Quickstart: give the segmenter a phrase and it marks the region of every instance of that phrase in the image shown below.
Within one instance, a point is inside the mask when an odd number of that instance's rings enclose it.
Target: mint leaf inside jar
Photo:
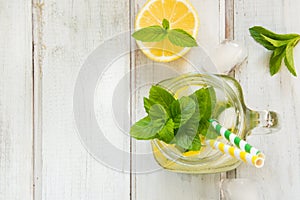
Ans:
[[[211,87],[205,87],[195,91],[195,92],[188,96],[184,96],[178,99],[168,90],[160,86],[156,85],[151,87],[149,94],[149,98],[145,97],[144,100],[144,104],[145,110],[148,115],[134,124],[131,128],[130,133],[131,136],[139,140],[143,140],[158,139],[168,144],[173,144],[185,151],[199,151],[201,148],[201,137],[204,138],[209,129],[209,120],[215,107],[216,97],[214,89]],[[210,134],[210,137],[216,138],[218,134]]]

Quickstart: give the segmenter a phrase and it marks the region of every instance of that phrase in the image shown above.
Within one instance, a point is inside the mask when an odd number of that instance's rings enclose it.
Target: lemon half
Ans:
[[[188,0],[149,0],[143,7],[138,14],[136,18],[135,25],[135,30],[139,30],[139,29],[154,25],[159,25],[161,26],[163,19],[167,19],[170,23],[170,29],[182,29],[187,32],[195,38],[196,38],[198,32],[199,24],[199,20],[198,15],[195,9],[192,5]],[[174,45],[167,38],[162,41],[158,42],[145,42],[137,41],[138,46],[146,56],[153,60],[160,62],[169,62],[177,59],[181,57],[191,49],[187,47],[181,47]]]

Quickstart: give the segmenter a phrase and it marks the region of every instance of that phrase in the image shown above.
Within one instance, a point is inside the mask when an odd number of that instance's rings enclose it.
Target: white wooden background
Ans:
[[[233,73],[244,89],[244,94],[248,105],[255,109],[265,109],[276,110],[281,113],[282,123],[282,130],[275,134],[263,137],[253,138],[254,142],[263,149],[267,156],[265,167],[259,170],[243,165],[236,170],[227,173],[208,175],[193,175],[179,174],[163,171],[141,175],[135,174],[135,161],[134,152],[142,151],[143,147],[134,141],[127,138],[117,142],[133,152],[131,157],[123,157],[131,160],[132,170],[131,174],[116,172],[100,164],[89,155],[82,145],[77,135],[72,108],[72,100],[75,81],[81,66],[89,54],[106,39],[116,34],[130,30],[136,13],[147,0],[40,0],[0,0],[0,200],[40,200],[62,200],[94,200],[98,199],[109,200],[177,200],[220,199],[219,180],[226,178],[254,178],[265,188],[265,199],[300,199],[300,80],[291,76],[284,67],[278,75],[271,77],[267,68],[269,53],[257,44],[249,37],[248,28],[254,25],[262,25],[278,32],[300,32],[300,20],[299,15],[300,1],[294,0],[190,0],[199,12],[201,23],[198,40],[208,51],[225,38],[236,39],[247,46],[249,55],[248,65]],[[120,74],[125,73],[132,69],[131,91],[143,78],[158,81],[168,75],[160,73],[157,69],[153,69],[153,74],[136,74],[135,68],[142,62],[152,63],[142,54],[138,52],[127,56],[121,62],[128,69],[116,70]],[[131,114],[133,121],[141,116],[141,92],[133,97]],[[295,51],[296,66],[300,75],[300,46]],[[171,65],[181,64],[179,60]]]

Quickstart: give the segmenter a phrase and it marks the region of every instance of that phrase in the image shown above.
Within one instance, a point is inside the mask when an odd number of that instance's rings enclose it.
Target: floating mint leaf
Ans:
[[[215,106],[216,100],[216,95],[214,89],[211,87],[207,88],[202,88],[196,91],[192,94],[190,96],[198,105],[200,111],[200,117],[203,118],[203,117],[208,118],[210,117],[214,106]]]
[[[202,88],[194,92],[190,97],[194,99],[194,101],[198,104],[198,108],[200,111],[200,119],[198,129],[198,133],[205,136],[207,132],[207,130],[210,125],[211,124],[207,121],[211,118],[216,102],[216,97],[215,90],[211,87],[207,87],[209,88]]]
[[[155,124],[155,122],[152,122],[149,116],[146,117],[140,120],[133,125],[130,130],[130,135],[136,139],[143,140],[145,140],[154,139],[157,133],[163,128],[164,124],[160,122]]]
[[[195,113],[196,105],[192,98],[187,97],[183,97],[178,100],[174,101],[173,102],[170,107],[171,115],[171,116],[173,119],[175,128],[179,128],[179,127],[187,122],[192,116]]]
[[[186,47],[191,47],[198,46],[196,40],[190,34],[185,31],[181,29],[171,29],[173,30],[169,30],[168,34],[168,38],[172,44],[177,45],[175,46]]]
[[[194,138],[191,145],[188,150],[191,151],[199,151],[201,148],[201,141],[199,136],[198,133],[196,137],[194,137]]]
[[[150,90],[149,100],[157,104],[159,104],[163,106],[169,115],[170,117],[170,111],[169,107],[175,99],[173,95],[163,88],[159,86],[152,86]]]
[[[141,29],[133,33],[132,36],[137,40],[139,40],[143,42],[157,42],[161,41],[166,38],[167,34],[167,31],[163,28],[161,26],[155,25],[156,26],[151,26],[144,28]]]
[[[163,106],[159,104],[156,104],[152,106],[151,107],[149,111],[149,117],[150,117],[152,121],[161,120],[164,124],[167,121],[168,117],[168,115],[166,111]]]
[[[157,133],[163,129],[168,118],[168,116],[166,112],[162,106],[158,104],[154,104],[150,109],[149,112],[149,116],[146,117],[140,120],[133,125],[130,130],[130,135],[135,138],[138,139],[143,140],[147,140],[156,138]]]
[[[144,107],[146,112],[149,113],[149,111],[151,107],[151,106],[155,104],[155,102],[145,97],[143,99],[144,103]]]
[[[199,136],[197,132],[198,128],[199,122],[200,117],[198,113],[195,113],[184,125],[180,126],[180,127],[177,132],[175,137],[176,139],[176,145],[177,145],[187,150],[200,150],[201,146],[201,144]]]
[[[163,141],[167,143],[170,143],[174,138],[174,123],[172,119],[169,119],[165,125],[158,133],[159,137],[158,138]]]
[[[216,139],[219,135],[216,131],[212,126],[210,126],[207,131],[207,133],[205,137],[207,139]]]

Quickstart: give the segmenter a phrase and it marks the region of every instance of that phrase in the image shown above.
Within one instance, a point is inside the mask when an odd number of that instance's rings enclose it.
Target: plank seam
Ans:
[[[132,14],[132,10],[134,9],[134,5],[135,1],[128,0],[129,2],[129,17],[128,15],[129,21],[129,34],[130,32],[129,39],[129,65],[130,75],[129,82],[129,86],[130,110],[130,126],[132,125],[133,121],[133,111],[134,113],[133,106],[133,101],[132,94],[134,85],[133,84],[133,76],[132,72],[134,68],[134,64],[133,60],[134,58],[132,50],[132,40],[131,35],[133,27],[132,20],[133,15]],[[129,192],[130,190],[129,199],[132,200],[133,198],[133,153],[132,155],[133,149],[133,141],[131,137],[130,139],[130,175]]]
[[[35,58],[34,37],[34,19],[33,8],[34,0],[31,0],[31,34],[32,52],[31,57],[32,55],[32,67],[31,65],[32,69],[32,92],[32,199],[35,200],[35,177],[35,98],[35,91],[34,87],[35,83],[35,76],[34,72],[35,72],[34,68]]]
[[[33,106],[33,125],[32,138],[33,142],[32,147],[33,153],[32,158],[33,168],[32,166],[33,180],[33,190],[32,192],[33,200],[42,199],[42,183],[41,179],[42,169],[42,111],[42,75],[43,53],[44,49],[43,40],[43,9],[44,3],[40,0],[31,0],[32,20],[32,85],[33,83],[32,92],[33,98],[32,102]]]
[[[225,39],[232,40],[234,40],[234,21],[235,23],[234,14],[235,0],[225,0]],[[237,170],[235,169],[232,170],[225,173],[227,174],[222,178],[226,179],[231,178],[237,178]],[[221,190],[220,195],[220,200],[221,200],[224,198]],[[235,72],[233,69],[233,71],[230,75],[234,77],[235,76]]]
[[[132,39],[131,34],[133,33],[134,29],[134,21],[136,12],[135,11],[135,6],[137,2],[134,0],[129,0],[130,4],[129,11],[130,13],[129,18],[130,22],[129,24],[129,28],[130,36],[129,34],[130,40],[129,38],[130,44],[130,115],[131,113],[130,118],[131,126],[133,123],[135,118],[136,100],[136,96],[132,94],[134,94],[134,90],[136,87],[136,81],[137,79],[136,74],[137,76],[136,69],[136,52],[134,51],[133,50],[135,46],[135,41]],[[130,193],[130,200],[135,200],[137,199],[136,194],[136,176],[134,171],[135,169],[134,165],[135,163],[134,159],[135,143],[133,139],[131,137],[130,142]]]

